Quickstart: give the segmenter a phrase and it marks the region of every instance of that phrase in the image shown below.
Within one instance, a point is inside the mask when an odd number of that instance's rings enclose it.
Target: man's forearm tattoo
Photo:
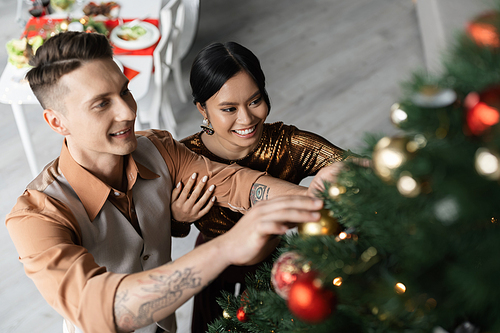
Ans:
[[[132,295],[129,290],[124,291],[116,295],[114,308],[115,318],[118,327],[122,329],[131,330],[146,326],[154,322],[154,314],[158,311],[171,305],[181,298],[184,290],[198,288],[201,284],[201,278],[197,277],[188,267],[183,273],[176,271],[171,275],[151,274],[148,281],[141,281],[144,285],[141,289],[146,293],[138,295]],[[142,298],[146,301],[141,305],[136,314],[125,305],[131,297]],[[154,299],[148,300],[152,297]]]
[[[253,207],[256,203],[263,200],[267,200],[268,198],[270,188],[267,186],[262,184],[256,183],[254,183],[251,189],[250,198]]]

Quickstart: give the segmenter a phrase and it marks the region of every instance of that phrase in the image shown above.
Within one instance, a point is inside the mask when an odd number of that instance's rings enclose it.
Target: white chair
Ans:
[[[182,81],[182,73],[178,51],[179,41],[182,31],[184,16],[184,6],[181,0],[171,0],[161,9],[160,16],[161,31],[162,36],[153,54],[153,60],[155,69],[154,76],[154,93],[149,112],[149,119],[151,128],[159,128],[160,124],[160,114],[166,129],[175,137],[177,125],[166,86],[171,73],[172,73],[177,92],[181,101],[185,103],[187,100]]]
[[[170,61],[176,87],[180,99],[183,103],[187,103],[187,97],[182,80],[182,75],[180,46],[181,39],[184,32],[185,16],[185,5],[183,0],[172,0],[162,8],[160,16],[162,20],[166,20],[173,23],[172,40],[171,39],[172,49],[167,51],[167,58],[170,57]],[[169,6],[171,2],[172,6]]]

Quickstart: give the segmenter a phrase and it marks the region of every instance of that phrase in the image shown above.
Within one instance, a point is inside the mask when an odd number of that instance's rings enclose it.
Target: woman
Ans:
[[[191,68],[190,80],[195,105],[203,117],[202,131],[181,140],[189,149],[214,161],[228,164],[235,163],[254,169],[267,172],[271,175],[298,184],[306,177],[314,175],[321,168],[334,162],[344,160],[347,156],[346,152],[319,136],[279,122],[271,124],[264,123],[271,109],[270,101],[265,86],[265,77],[258,59],[250,50],[234,42],[222,43],[214,43],[204,48],[196,57]],[[172,213],[175,226],[185,226],[178,236],[186,236],[191,224],[175,222],[193,222],[200,231],[196,244],[201,244],[229,230],[241,218],[241,214],[218,206],[212,207],[214,197],[204,206],[210,194],[210,189],[198,200],[204,184],[203,179],[189,196],[194,180],[190,180],[183,190],[180,185],[172,193]],[[222,312],[215,299],[221,296],[221,289],[234,293],[236,283],[241,283],[241,293],[245,287],[245,274],[255,271],[257,265],[243,267],[231,266],[195,297],[192,327],[192,332],[206,332],[208,324],[221,316]]]

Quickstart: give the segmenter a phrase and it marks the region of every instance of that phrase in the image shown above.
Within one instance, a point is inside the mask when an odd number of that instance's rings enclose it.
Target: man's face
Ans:
[[[102,59],[88,62],[76,70],[61,77],[59,84],[64,85],[69,91],[66,95],[62,96],[65,108],[64,112],[60,113],[61,121],[66,129],[65,135],[71,154],[76,161],[83,165],[99,163],[99,160],[104,160],[128,154],[135,150],[137,143],[134,131],[137,105],[128,88],[128,80],[123,74],[112,59]]]

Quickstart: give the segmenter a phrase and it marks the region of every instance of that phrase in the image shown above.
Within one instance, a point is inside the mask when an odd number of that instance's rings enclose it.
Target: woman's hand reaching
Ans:
[[[338,176],[342,170],[347,168],[345,162],[336,162],[319,170],[318,172],[310,184],[307,192],[309,196],[316,196],[320,192],[324,191],[324,182],[332,183],[336,183]],[[350,159],[353,163],[365,168],[371,167],[371,159],[354,157]]]
[[[190,178],[185,186],[180,181],[172,192],[171,201],[171,212],[173,219],[182,222],[193,222],[198,220],[210,210],[215,202],[216,198],[211,196],[216,185],[212,185],[205,191],[201,197],[200,196],[206,184],[208,177],[204,176],[196,186],[192,192],[191,191],[198,175],[195,172]]]

